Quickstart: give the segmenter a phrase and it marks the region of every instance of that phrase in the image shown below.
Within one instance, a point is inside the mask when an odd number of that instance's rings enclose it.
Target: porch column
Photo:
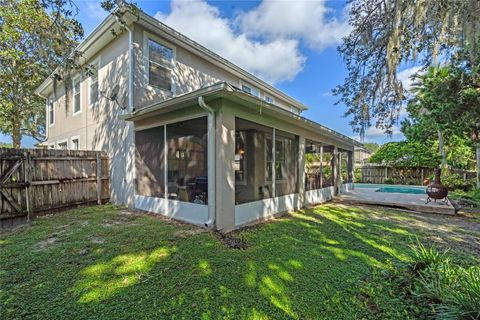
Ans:
[[[323,187],[323,178],[324,180],[323,171],[323,144],[321,144],[320,147],[320,186],[319,186],[321,190]]]
[[[235,228],[235,186],[234,165],[235,141],[235,118],[233,114],[226,112],[221,108],[218,113],[216,119],[216,177],[216,206],[215,210],[216,218],[216,229],[226,232]]]
[[[354,152],[352,151],[348,151],[347,156],[347,163],[348,181],[349,183],[353,183],[354,181]]]
[[[305,137],[301,136],[299,136],[299,149],[298,160],[299,158],[298,165],[299,165],[298,172],[299,177],[298,178],[298,190],[299,198],[297,206],[297,209],[302,208],[304,205],[305,193]]]
[[[338,185],[340,189],[344,181],[343,182],[342,167],[342,152],[338,152],[338,157],[337,155],[338,161],[337,159],[338,166],[338,170],[337,174],[338,178]]]
[[[338,170],[337,172],[338,164],[338,149],[335,145],[334,148],[331,162],[332,170],[332,182],[334,189],[334,195],[337,195],[338,193]]]

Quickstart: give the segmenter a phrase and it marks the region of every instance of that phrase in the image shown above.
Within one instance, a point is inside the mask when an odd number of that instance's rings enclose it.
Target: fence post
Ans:
[[[25,155],[25,164],[24,169],[25,173],[26,195],[27,217],[27,221],[31,221],[33,217],[33,207],[32,186],[32,172],[33,168],[31,155],[30,152],[26,152]]]
[[[97,187],[97,204],[99,204],[99,206],[102,202],[101,196],[102,192],[102,165],[101,161],[102,161],[100,152],[96,152],[96,167]]]

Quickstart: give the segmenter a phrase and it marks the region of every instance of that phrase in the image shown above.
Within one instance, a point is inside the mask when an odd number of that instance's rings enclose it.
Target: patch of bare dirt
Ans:
[[[102,238],[96,237],[90,237],[90,241],[95,244],[102,244],[106,241]]]
[[[225,233],[216,232],[215,234],[217,238],[221,241],[224,246],[228,248],[240,250],[244,250],[248,248],[248,244],[244,241],[240,239],[233,233],[229,233],[225,234]]]
[[[37,244],[37,248],[40,250],[44,250],[56,243],[58,240],[57,234],[52,234],[46,239],[38,242]]]
[[[104,219],[101,224],[104,227],[108,228],[127,224],[130,226],[139,225],[131,222],[137,218],[134,214],[127,214],[123,211],[120,212],[114,218]]]

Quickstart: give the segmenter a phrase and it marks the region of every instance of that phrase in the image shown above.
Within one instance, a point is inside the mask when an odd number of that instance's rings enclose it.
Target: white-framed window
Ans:
[[[55,144],[49,144],[48,148],[51,149],[55,149]]]
[[[54,100],[52,95],[48,100],[47,102],[48,118],[48,124],[49,126],[53,126],[55,123],[55,117]]]
[[[90,76],[89,81],[89,106],[92,107],[96,105],[98,103],[99,99],[99,62],[95,62],[92,66],[93,71],[92,69],[93,74]]]
[[[57,141],[57,149],[66,150],[68,149],[68,140],[67,139],[63,140]]]
[[[81,81],[80,77],[78,77],[73,79],[72,84],[73,99],[72,103],[73,107],[73,115],[75,115],[81,113]]]
[[[71,140],[70,148],[73,150],[79,150],[80,148],[80,137],[78,136],[74,136],[76,137],[72,137]]]
[[[260,91],[256,88],[255,87],[250,85],[246,83],[240,82],[240,84],[242,91],[246,92],[257,97],[260,97]]]
[[[174,91],[173,77],[174,55],[174,49],[156,40],[154,40],[149,37],[147,40],[146,48],[148,51],[148,84],[153,87],[158,88],[165,91],[172,92]]]
[[[301,110],[293,106],[291,106],[290,109],[291,112],[296,114],[300,114],[301,112],[299,111]]]
[[[272,96],[265,94],[264,97],[264,101],[271,104],[274,104],[275,102],[274,98]]]

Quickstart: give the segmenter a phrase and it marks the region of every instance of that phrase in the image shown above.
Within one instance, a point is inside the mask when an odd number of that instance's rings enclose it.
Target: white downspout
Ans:
[[[205,222],[205,227],[211,227],[215,224],[216,192],[216,177],[215,173],[216,161],[216,152],[215,129],[215,111],[209,106],[205,102],[203,96],[198,96],[198,105],[208,113],[208,173],[208,213],[209,217],[207,222]]]

